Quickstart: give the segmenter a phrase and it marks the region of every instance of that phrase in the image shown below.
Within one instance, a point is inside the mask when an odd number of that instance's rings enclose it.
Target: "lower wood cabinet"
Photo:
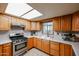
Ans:
[[[37,48],[37,38],[34,38],[34,48]]]
[[[41,39],[37,39],[37,44],[36,48],[40,49],[41,51],[42,45],[42,40]]]
[[[44,51],[44,52],[49,54],[49,40],[42,40],[42,51]]]
[[[0,56],[2,56],[2,45],[0,45]]]
[[[59,43],[57,42],[50,41],[50,55],[57,56],[59,56]]]
[[[7,43],[7,44],[0,45],[0,56],[12,56],[12,48],[11,50],[12,46],[11,48],[11,43]]]
[[[38,49],[52,56],[73,56],[73,50],[71,45],[57,42],[52,41],[48,40],[41,39],[37,38],[33,37],[35,38],[29,38],[28,41],[28,46],[27,44],[28,48],[29,49],[33,48],[33,47]],[[1,48],[1,47],[0,46],[0,48]]]
[[[73,50],[71,45],[67,44],[60,44],[60,56],[73,56]]]
[[[73,56],[73,53],[72,46],[68,44],[60,43],[51,41],[50,44],[50,55],[57,56]]]
[[[58,51],[51,49],[50,50],[50,55],[53,56],[59,56],[59,51]]]
[[[34,47],[34,38],[29,38],[27,44],[28,50]]]
[[[62,43],[60,43],[60,56],[64,56],[65,54],[65,53],[64,50],[65,52],[64,48],[64,44]]]

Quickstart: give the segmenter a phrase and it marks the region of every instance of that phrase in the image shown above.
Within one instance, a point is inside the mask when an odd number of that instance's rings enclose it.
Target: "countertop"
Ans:
[[[74,51],[76,56],[79,56],[79,42],[75,42],[65,41],[61,38],[59,38],[56,36],[52,37],[54,38],[40,36],[28,36],[28,38],[34,37],[42,39],[47,40],[58,42],[68,44],[72,45],[72,47]],[[5,44],[11,42],[12,42],[9,38],[5,37],[0,37],[0,45]]]
[[[0,37],[0,45],[12,42],[9,38],[5,37]]]
[[[56,36],[52,37],[54,38],[45,37],[33,36],[29,36],[28,38],[34,37],[42,39],[47,40],[58,42],[67,44],[71,45],[73,49],[76,56],[79,56],[79,42],[75,42],[65,41],[61,38],[59,38]]]

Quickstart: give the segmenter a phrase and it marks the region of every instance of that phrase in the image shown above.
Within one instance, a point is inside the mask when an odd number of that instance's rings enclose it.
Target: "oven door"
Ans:
[[[16,56],[21,54],[26,51],[27,51],[27,42],[20,42],[22,43],[17,44],[19,43],[13,45],[13,55]]]
[[[22,49],[26,47],[26,42],[23,42],[23,43],[15,45],[15,52]]]

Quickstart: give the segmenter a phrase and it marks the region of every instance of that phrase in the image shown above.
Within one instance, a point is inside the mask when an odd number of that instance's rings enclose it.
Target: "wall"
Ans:
[[[32,34],[30,32],[22,30],[21,28],[16,28],[18,29],[14,28],[16,29],[12,29],[9,31],[0,31],[0,40],[6,40],[4,39],[9,40],[11,40],[9,38],[9,34],[13,33],[14,32],[15,33],[24,32],[25,37],[26,36],[30,36]]]

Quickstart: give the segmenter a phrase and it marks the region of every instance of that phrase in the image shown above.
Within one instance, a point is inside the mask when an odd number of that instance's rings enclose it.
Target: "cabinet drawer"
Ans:
[[[59,43],[55,42],[50,42],[50,49],[59,50]]]
[[[57,50],[50,49],[50,55],[57,56],[59,56],[59,51],[55,51]]]
[[[10,47],[11,45],[11,43],[7,43],[2,46],[4,47]]]

